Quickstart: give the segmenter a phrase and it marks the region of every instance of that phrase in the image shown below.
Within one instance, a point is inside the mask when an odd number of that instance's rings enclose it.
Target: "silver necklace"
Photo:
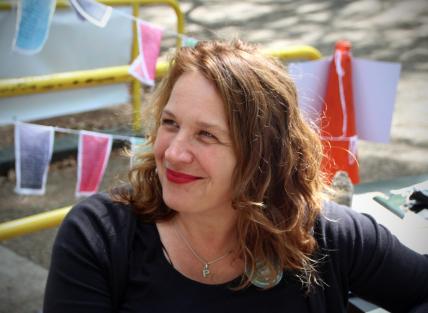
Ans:
[[[196,252],[189,243],[179,229],[176,221],[174,229],[176,233],[183,241],[192,253],[201,263],[203,265],[202,270],[202,274],[204,278],[206,278],[210,275],[210,271],[209,266],[221,260],[231,253],[231,250],[226,253],[223,255],[211,261],[207,261],[199,255]]]

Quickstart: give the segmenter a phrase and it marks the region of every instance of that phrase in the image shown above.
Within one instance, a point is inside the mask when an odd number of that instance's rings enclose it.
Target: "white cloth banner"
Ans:
[[[16,179],[16,193],[26,195],[44,195],[49,164],[52,156],[54,139],[54,128],[49,126],[45,126],[22,123],[15,124],[15,157]]]
[[[91,23],[97,26],[102,28],[106,26],[111,16],[112,12],[112,7],[102,4],[92,0],[69,0],[71,4],[76,11],[79,18],[83,18],[87,20]]]

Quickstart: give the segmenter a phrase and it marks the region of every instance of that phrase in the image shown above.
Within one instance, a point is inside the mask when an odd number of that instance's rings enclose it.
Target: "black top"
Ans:
[[[428,312],[428,257],[416,253],[402,245],[386,228],[377,224],[371,217],[357,213],[346,207],[327,202],[322,216],[318,218],[314,232],[319,247],[317,258],[323,256],[319,263],[319,272],[326,285],[306,296],[297,278],[290,272],[285,272],[282,281],[272,289],[262,290],[252,285],[242,291],[233,291],[230,287],[239,282],[239,279],[220,285],[206,285],[187,278],[175,270],[164,256],[158,231],[155,225],[141,222],[128,206],[112,202],[106,194],[98,194],[83,201],[74,207],[66,217],[59,230],[53,249],[51,265],[46,288],[44,313],[123,312],[187,312],[246,312],[300,312],[346,312],[348,291],[379,305],[392,312]]]

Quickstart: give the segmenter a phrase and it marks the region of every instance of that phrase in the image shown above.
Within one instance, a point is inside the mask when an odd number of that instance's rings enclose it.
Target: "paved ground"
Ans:
[[[426,86],[428,75],[428,5],[425,0],[393,1],[376,1],[372,0],[345,2],[332,0],[319,2],[303,1],[256,0],[238,1],[189,1],[180,1],[185,14],[188,32],[199,39],[238,37],[261,44],[265,47],[284,47],[294,44],[306,44],[314,46],[325,55],[330,55],[336,40],[345,38],[352,42],[354,56],[376,60],[400,62],[403,68],[399,85],[393,122],[391,143],[382,145],[364,142],[359,143],[362,180],[366,182],[408,175],[428,174],[428,90]],[[49,262],[49,253],[56,230],[47,230],[36,234],[6,241],[0,247],[0,312],[36,312],[41,306],[46,273]],[[18,217],[71,204],[75,201],[73,196],[75,179],[74,159],[53,166],[49,174],[46,197],[18,197],[13,194],[14,180],[13,173],[8,177],[0,177],[0,222]],[[110,161],[102,188],[107,188],[117,176],[126,172],[127,160],[116,153]],[[174,28],[170,12],[152,7],[143,13],[143,18]]]

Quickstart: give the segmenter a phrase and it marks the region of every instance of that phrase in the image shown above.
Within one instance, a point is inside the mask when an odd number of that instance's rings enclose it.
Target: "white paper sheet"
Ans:
[[[357,58],[354,58],[352,63],[353,71],[354,101],[356,117],[357,132],[360,139],[383,143],[388,143],[390,139],[390,132],[395,104],[396,94],[400,73],[401,65],[397,63],[375,61]]]
[[[328,75],[328,71],[330,60],[328,59],[322,59],[324,60],[311,61],[294,63],[290,63],[288,67],[289,74],[292,76],[296,85],[298,93],[298,99],[299,105],[303,113],[307,120],[319,126],[320,113],[321,113],[326,86],[326,82]]]
[[[382,62],[369,60],[358,58],[353,58],[352,66],[353,74],[353,90],[357,129],[357,134],[360,139],[377,142],[386,143],[390,140],[390,132],[397,88],[400,74],[401,65],[398,63]],[[294,63],[290,63],[289,67],[289,71],[295,81],[298,92],[299,105],[304,114],[307,119],[318,125],[322,108],[324,95],[325,93],[330,59],[322,59],[324,60]]]

